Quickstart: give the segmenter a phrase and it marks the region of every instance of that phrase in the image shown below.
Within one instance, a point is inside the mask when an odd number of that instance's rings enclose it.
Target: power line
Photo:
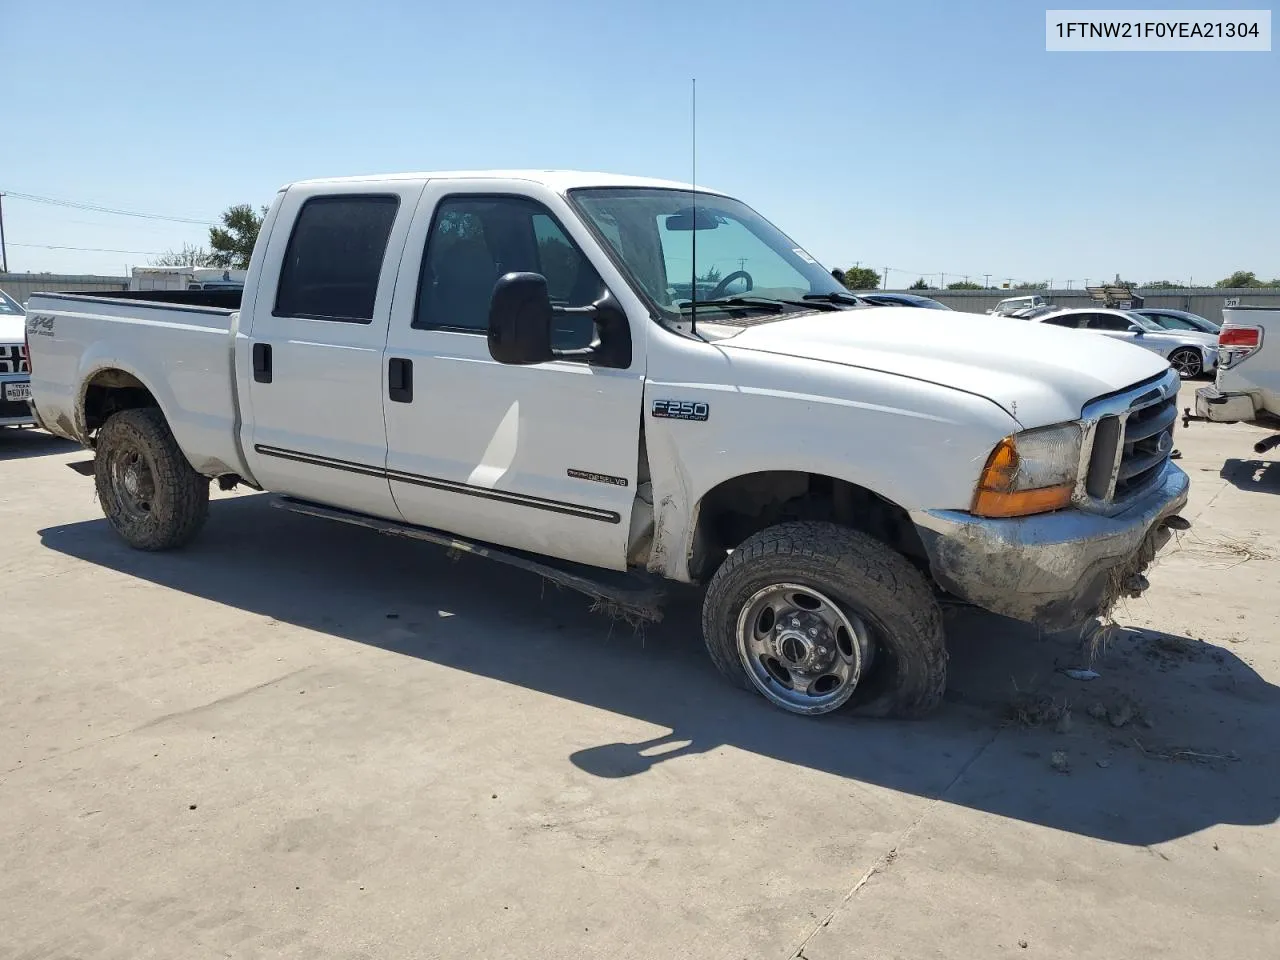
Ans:
[[[162,255],[164,251],[147,251],[127,250],[108,248],[91,248],[71,246],[18,243],[10,243],[11,246],[52,250],[62,250],[86,252],[104,252],[143,255]]]
[[[27,194],[11,191],[4,191],[4,196],[37,203],[101,213],[151,220],[156,220],[207,226],[212,225],[212,220],[171,216],[118,209],[95,204]]]

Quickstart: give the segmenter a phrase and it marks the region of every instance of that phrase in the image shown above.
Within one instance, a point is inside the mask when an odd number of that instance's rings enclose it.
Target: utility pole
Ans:
[[[941,272],[940,275],[940,289],[946,289],[945,272]]]
[[[4,194],[0,191],[0,272],[8,273],[7,251],[5,246],[5,242],[2,201]]]
[[[886,265],[884,268],[883,281],[883,289],[888,290],[889,288],[888,278],[889,276],[889,269]]]
[[[990,273],[984,275],[985,279],[984,285],[984,289],[990,289]]]

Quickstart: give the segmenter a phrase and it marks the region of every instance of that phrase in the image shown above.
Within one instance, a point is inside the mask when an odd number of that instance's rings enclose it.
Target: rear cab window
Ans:
[[[273,316],[367,324],[371,322],[388,241],[400,205],[397,195],[343,195],[311,197],[304,203],[294,223],[280,273]]]

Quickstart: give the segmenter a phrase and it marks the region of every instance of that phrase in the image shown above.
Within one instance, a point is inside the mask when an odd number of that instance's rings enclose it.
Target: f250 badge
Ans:
[[[709,416],[709,405],[704,402],[680,401],[675,400],[655,399],[652,403],[652,416],[656,418],[663,418],[694,421],[707,421]]]

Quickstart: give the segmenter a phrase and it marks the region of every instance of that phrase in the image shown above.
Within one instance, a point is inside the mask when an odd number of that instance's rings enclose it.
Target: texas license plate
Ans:
[[[4,399],[10,401],[23,401],[30,400],[31,396],[30,382],[4,383]]]

